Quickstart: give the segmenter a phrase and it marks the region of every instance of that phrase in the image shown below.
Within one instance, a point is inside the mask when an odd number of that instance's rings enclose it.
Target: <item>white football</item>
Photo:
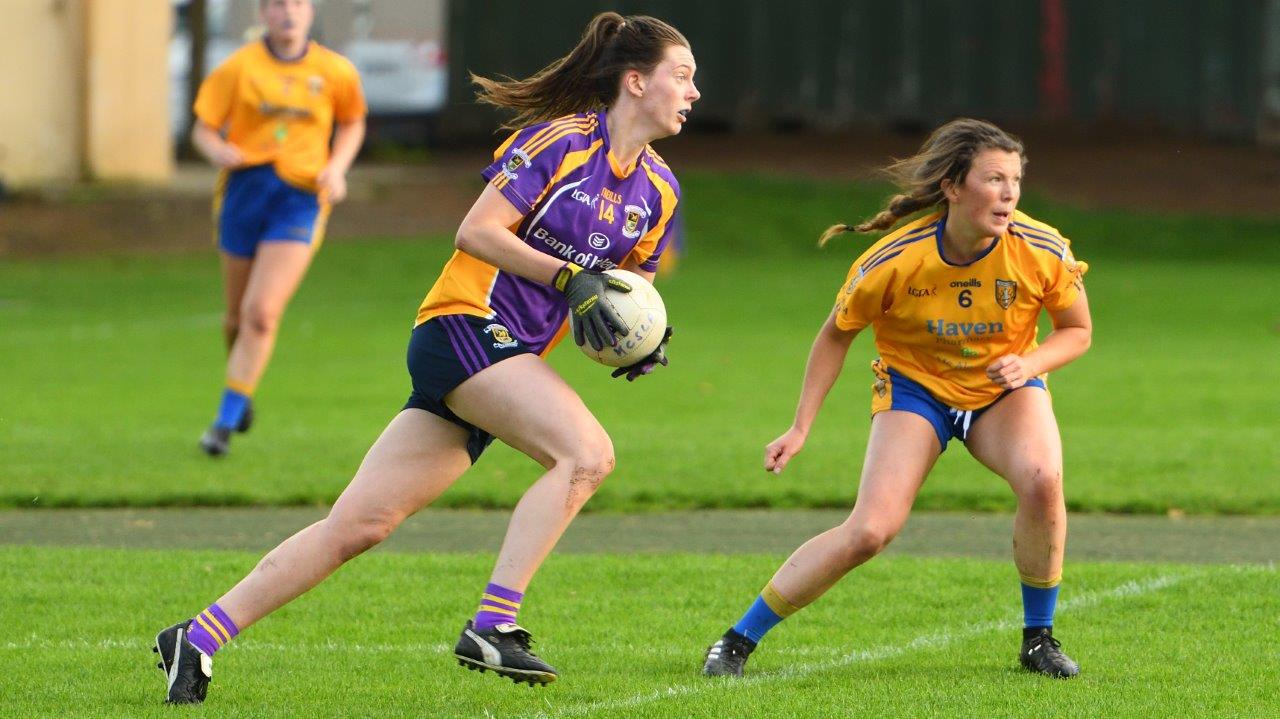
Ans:
[[[581,346],[582,352],[595,361],[611,367],[622,367],[636,363],[654,351],[660,343],[667,327],[667,316],[663,300],[651,283],[636,273],[619,269],[610,269],[605,273],[626,282],[633,288],[628,294],[607,288],[603,301],[609,304],[629,331],[627,335],[619,338],[616,346],[606,346],[597,352],[588,341]],[[571,312],[571,323],[576,321]]]

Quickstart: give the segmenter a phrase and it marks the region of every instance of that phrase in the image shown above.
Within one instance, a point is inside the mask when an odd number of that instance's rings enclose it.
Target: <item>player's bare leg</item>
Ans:
[[[855,506],[847,521],[807,541],[784,562],[741,621],[708,649],[702,673],[712,676],[739,676],[759,637],[777,622],[817,599],[851,570],[877,555],[903,527],[918,491],[941,451],[935,431],[928,421],[913,413],[892,410],[877,413],[873,418]],[[763,601],[768,609],[758,608]]]
[[[526,492],[515,508],[483,601],[493,603],[492,610],[509,614],[509,619],[489,627],[477,623],[475,632],[468,624],[454,654],[470,666],[495,670],[517,681],[544,683],[556,679],[555,670],[528,652],[528,634],[514,622],[519,600],[532,577],[572,520],[614,467],[613,446],[606,432],[568,384],[538,356],[522,354],[494,365],[470,378],[446,397],[447,406],[468,422],[481,427],[542,464],[548,470]],[[494,596],[491,590],[512,592],[504,596]],[[502,657],[482,651],[486,646]]]
[[[895,537],[905,523],[920,487],[940,454],[938,439],[929,421],[913,413],[892,410],[877,413],[873,418],[855,506],[845,522],[811,539],[795,551],[773,576],[770,584],[793,606],[802,607],[817,599],[849,571],[875,556]]]
[[[281,316],[305,274],[313,254],[313,247],[304,243],[288,241],[267,241],[259,244],[256,257],[252,261],[223,254],[224,282],[228,305],[223,334],[230,344],[225,390],[216,421],[200,440],[200,448],[212,457],[227,454],[232,431],[247,431],[252,420],[251,398],[273,350]],[[238,295],[240,303],[232,305]]]
[[[457,425],[420,409],[406,409],[394,418],[368,452],[357,473],[326,518],[296,533],[267,554],[247,576],[192,620],[184,620],[158,633],[154,646],[168,681],[167,702],[196,703],[203,701],[212,670],[212,654],[247,627],[316,585],[348,560],[382,541],[402,520],[432,501],[471,465],[466,446],[469,434]]]
[[[1014,560],[1022,581],[1026,626],[1020,660],[1028,668],[1053,676],[1070,677],[1079,672],[1078,666],[1061,652],[1051,634],[1052,618],[1062,571],[1067,528],[1063,483],[1062,445],[1049,394],[1040,388],[1028,387],[1013,391],[980,417],[973,427],[967,444],[973,456],[1007,481],[1017,497],[1017,510],[1014,529]]]
[[[255,569],[216,602],[242,630],[321,582],[342,564],[382,541],[406,518],[432,502],[472,465],[466,449],[467,432],[457,425],[421,409],[404,409],[395,417],[367,453],[353,479],[340,496],[327,517],[298,532],[266,555]]]

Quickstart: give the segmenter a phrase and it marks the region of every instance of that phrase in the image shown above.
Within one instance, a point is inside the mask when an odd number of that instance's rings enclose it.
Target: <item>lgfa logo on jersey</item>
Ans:
[[[518,343],[505,326],[496,323],[487,325],[484,329],[484,333],[489,334],[494,341],[493,346],[498,349],[504,349],[514,347],[518,345]]]
[[[1009,280],[996,279],[995,284],[995,295],[997,303],[1004,309],[1008,310],[1016,298],[1017,292],[1017,281]]]

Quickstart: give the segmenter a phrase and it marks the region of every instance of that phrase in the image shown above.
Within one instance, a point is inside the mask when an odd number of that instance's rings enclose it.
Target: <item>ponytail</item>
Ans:
[[[894,162],[882,171],[905,192],[893,196],[884,208],[871,218],[855,225],[839,224],[828,228],[818,240],[821,247],[834,236],[849,231],[867,233],[891,228],[902,219],[924,209],[944,204],[945,198],[941,184],[944,179],[956,184],[963,182],[976,155],[987,148],[1019,153],[1025,167],[1026,157],[1021,141],[992,124],[984,121],[961,118],[947,123],[934,131],[914,156]]]
[[[496,80],[470,73],[471,82],[477,86],[476,102],[517,111],[515,115],[502,126],[506,129],[514,129],[572,114],[611,106],[618,96],[622,75],[631,68],[648,75],[661,61],[666,47],[673,45],[690,46],[680,31],[662,21],[648,16],[622,16],[615,12],[603,12],[591,20],[578,43],[568,54],[552,62],[526,79],[519,80],[504,76]]]

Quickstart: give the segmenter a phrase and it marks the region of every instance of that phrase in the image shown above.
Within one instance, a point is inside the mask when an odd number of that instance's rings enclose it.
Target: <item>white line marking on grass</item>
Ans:
[[[600,712],[614,712],[663,700],[691,696],[714,690],[735,690],[776,680],[802,677],[813,673],[858,663],[867,663],[895,657],[920,649],[939,649],[966,639],[995,630],[1009,630],[1021,628],[1021,619],[1005,619],[970,625],[955,632],[941,631],[920,636],[904,644],[883,646],[854,651],[828,661],[794,665],[778,671],[763,673],[740,679],[722,679],[702,678],[698,684],[680,685],[616,700],[603,701],[569,707],[553,713],[537,715],[545,718],[579,716]],[[1059,612],[1077,611],[1093,607],[1109,600],[1130,598],[1165,589],[1189,579],[1204,576],[1203,572],[1159,576],[1146,581],[1129,581],[1108,590],[1083,594],[1059,603]],[[1274,572],[1274,566],[1249,567]]]
[[[378,654],[383,653],[408,653],[443,654],[452,652],[453,646],[445,643],[421,644],[374,644],[368,645],[335,641],[312,643],[299,643],[281,644],[243,639],[228,645],[219,651],[232,654],[245,651],[252,652],[341,652]],[[152,645],[142,638],[125,640],[108,638],[99,640],[81,639],[48,640],[34,634],[24,640],[0,642],[0,650],[64,649],[75,650],[91,649],[102,650],[133,650],[145,649]]]

